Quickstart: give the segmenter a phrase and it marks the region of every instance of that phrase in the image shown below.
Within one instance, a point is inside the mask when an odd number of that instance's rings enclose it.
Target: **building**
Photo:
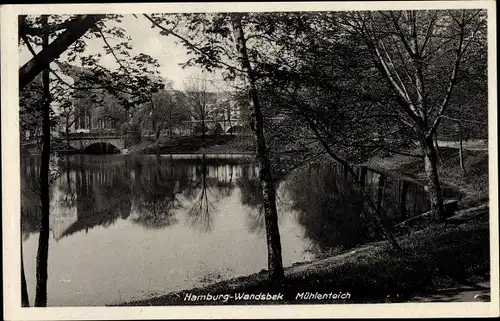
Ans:
[[[201,123],[205,123],[205,134],[218,132],[229,133],[239,132],[244,127],[241,118],[241,109],[233,93],[229,91],[210,92],[201,90],[183,91],[174,90],[168,86],[152,96],[165,92],[171,96],[175,106],[158,106],[158,104],[171,104],[171,101],[153,100],[130,108],[124,108],[117,97],[101,90],[80,90],[74,93],[72,106],[63,111],[62,115],[63,121],[70,125],[69,133],[96,133],[109,132],[122,133],[132,125],[141,131],[143,135],[187,135],[198,134],[201,130]],[[74,87],[77,87],[82,75],[91,71],[87,69],[70,65],[66,65],[63,72],[74,80]],[[157,81],[162,79],[156,77],[151,79]]]
[[[241,107],[234,98],[234,94],[230,91],[204,92],[186,91],[187,103],[190,110],[190,115],[192,127],[195,133],[201,132],[202,124],[206,127],[206,133],[215,133],[213,132],[225,133],[236,132],[237,127],[243,127],[241,119]]]
[[[117,97],[102,90],[85,89],[78,90],[73,94],[72,105],[62,112],[70,126],[70,132],[95,132],[112,131],[110,132],[120,131],[123,124],[127,122],[129,118],[127,112],[120,103]],[[82,73],[83,74],[91,72],[87,69],[74,66],[66,66],[65,71],[74,81],[74,86],[78,87]]]

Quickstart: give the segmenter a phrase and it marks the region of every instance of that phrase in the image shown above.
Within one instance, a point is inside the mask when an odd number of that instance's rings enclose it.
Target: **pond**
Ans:
[[[61,159],[52,169],[49,257],[48,262],[48,306],[100,306],[149,297],[158,294],[201,286],[222,280],[256,273],[267,267],[267,257],[261,192],[258,180],[258,168],[246,158],[230,157],[189,157],[118,155],[72,155]],[[339,179],[334,167],[309,167],[293,173],[277,183],[279,226],[285,267],[297,262],[307,261],[369,241],[370,234],[360,214],[364,212],[363,202],[357,192]],[[30,302],[34,301],[39,224],[38,174],[40,159],[35,156],[25,156],[22,160],[21,177],[23,258]],[[421,199],[418,206],[425,206],[426,200]]]

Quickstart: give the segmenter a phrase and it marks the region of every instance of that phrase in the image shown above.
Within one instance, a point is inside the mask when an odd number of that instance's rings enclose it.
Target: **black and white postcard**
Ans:
[[[496,14],[494,1],[382,1],[378,2],[270,2],[7,5],[1,7],[3,284],[7,320],[338,317],[463,317],[499,315],[496,47]]]

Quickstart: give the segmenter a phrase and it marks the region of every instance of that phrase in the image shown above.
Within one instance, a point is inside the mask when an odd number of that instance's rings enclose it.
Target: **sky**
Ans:
[[[119,25],[125,30],[126,34],[132,38],[130,43],[134,49],[132,51],[132,56],[141,52],[149,55],[158,60],[161,66],[159,70],[163,77],[173,81],[173,88],[177,90],[183,90],[185,82],[194,77],[202,77],[214,80],[214,85],[209,87],[208,91],[217,91],[226,88],[221,79],[220,74],[209,74],[203,75],[201,69],[197,67],[191,67],[184,69],[178,64],[186,62],[189,58],[184,47],[177,43],[176,39],[172,36],[167,36],[159,35],[159,28],[151,28],[151,24],[144,16],[138,15],[136,19],[133,15],[125,15]],[[89,52],[100,52],[104,55],[101,61],[102,65],[111,69],[118,67],[115,58],[110,54],[106,55],[102,46],[105,45],[102,39],[93,39],[87,43]],[[32,56],[28,49],[24,47],[19,51],[19,63],[21,65],[30,60]],[[36,48],[37,53],[41,48]],[[60,57],[64,60],[64,55]]]

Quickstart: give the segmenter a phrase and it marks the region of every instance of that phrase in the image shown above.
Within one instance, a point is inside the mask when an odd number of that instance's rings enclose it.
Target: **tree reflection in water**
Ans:
[[[21,157],[21,229],[22,239],[26,240],[31,233],[35,233],[39,231],[40,227],[41,204],[39,195],[40,191],[40,187],[38,179],[39,175],[39,162],[37,162],[38,158],[29,156]]]
[[[183,184],[177,184],[183,179],[183,175],[179,175],[179,170],[175,170],[173,163],[167,164],[159,156],[153,160],[133,160],[135,177],[133,188],[134,202],[137,204],[138,216],[133,219],[134,222],[148,228],[152,228],[157,229],[167,227],[177,223],[175,216],[175,210],[182,206],[178,198],[178,186]]]
[[[176,215],[178,209],[185,208],[187,215],[187,221],[190,226],[204,233],[210,232],[213,227],[213,215],[217,209],[216,205],[222,198],[230,196],[234,187],[232,171],[232,167],[224,166],[215,160],[214,166],[209,165],[209,160],[204,156],[191,162],[184,160],[180,161],[169,157],[162,157],[158,156],[153,158],[143,157],[133,160],[131,165],[134,172],[133,197],[138,213],[137,217],[132,221],[149,228],[160,228],[169,226],[178,222]]]
[[[314,242],[311,251],[315,254],[329,253],[350,248],[368,241],[369,237],[368,228],[361,216],[365,210],[362,197],[348,182],[340,182],[339,177],[331,167],[317,167],[311,166],[306,170],[294,173],[287,181],[286,187],[294,201],[292,207],[298,211],[298,222],[305,227],[305,236]]]
[[[240,189],[241,203],[249,207],[247,213],[249,220],[248,228],[250,232],[260,235],[265,235],[265,222],[262,189],[256,173],[251,171],[255,168],[244,168],[241,176],[238,181],[238,185]]]
[[[188,225],[204,233],[211,232],[214,227],[213,217],[218,210],[217,204],[224,198],[230,197],[234,188],[238,187],[240,191],[240,201],[246,208],[248,232],[265,235],[265,222],[263,212],[263,200],[257,168],[249,164],[233,164],[223,161],[204,158],[189,161],[172,159],[168,157],[109,158],[79,155],[61,163],[61,175],[52,189],[51,198],[57,197],[58,209],[50,215],[65,221],[56,239],[71,235],[79,231],[87,231],[96,226],[108,226],[120,219],[130,218],[132,208],[137,209],[129,221],[149,229],[165,228],[178,223],[177,211],[184,207]],[[367,241],[368,234],[366,225],[361,217],[364,210],[362,199],[347,182],[340,181],[331,168],[310,167],[305,170],[295,172],[281,183],[277,182],[279,215],[294,212],[300,225],[304,227],[304,235],[314,243],[312,251],[318,253],[348,248]],[[38,161],[36,157],[22,159],[21,202],[23,240],[30,234],[38,232],[40,217],[38,174]],[[286,202],[292,199],[291,212]]]
[[[265,235],[265,222],[263,202],[263,193],[258,175],[259,172],[257,167],[251,166],[244,166],[242,172],[242,174],[237,184],[240,189],[241,203],[249,208],[246,212],[249,220],[248,227],[249,232],[260,235]],[[284,195],[286,191],[280,188],[284,181],[278,180],[274,182],[276,190],[276,202],[278,213],[278,218],[294,209],[290,205],[289,195]],[[282,179],[286,179],[285,177],[281,177]]]
[[[148,228],[154,229],[167,227],[177,223],[176,210],[185,207],[189,225],[203,232],[210,232],[213,226],[213,215],[217,209],[216,205],[220,200],[231,196],[237,180],[232,177],[234,169],[239,168],[241,164],[203,158],[189,161],[172,159],[165,157],[110,157],[77,155],[65,159],[60,165],[60,175],[51,193],[52,203],[57,207],[51,215],[59,229],[64,229],[57,234],[57,240],[83,230],[87,231],[96,226],[108,226],[115,223],[119,218],[126,219],[131,215],[131,207],[136,209],[130,221]],[[37,173],[37,157],[23,160],[22,199],[22,229],[24,237],[39,230],[39,205]],[[70,222],[70,226],[61,226],[61,221]]]
[[[74,174],[70,169],[70,163],[69,158],[66,154],[64,161],[61,165],[61,171],[65,175],[61,175],[61,179],[59,181],[58,187],[60,191],[64,196],[59,200],[59,205],[66,209],[69,209],[75,206],[77,199],[77,195],[76,186],[73,186],[73,184],[76,184],[75,179],[72,179],[72,174]]]
[[[76,185],[76,210],[77,220],[72,224],[61,234],[60,238],[71,235],[82,230],[87,231],[96,226],[102,226],[106,227],[115,223],[119,218],[126,219],[130,214],[131,207],[130,192],[130,187],[128,183],[128,172],[123,166],[123,162],[110,163],[104,158],[89,158],[79,157],[77,163],[69,163],[68,171],[74,169]],[[64,188],[64,184],[61,184],[62,188]]]
[[[234,166],[230,164],[228,165],[218,166],[214,169],[216,170],[216,175],[219,179],[216,180],[215,187],[218,191],[222,197],[226,198],[231,196],[234,188],[233,176],[234,172]],[[219,172],[221,170],[223,178],[220,180],[221,176]]]
[[[195,228],[204,233],[211,232],[213,227],[213,213],[217,210],[216,203],[222,198],[222,194],[218,188],[214,188],[219,180],[218,172],[215,172],[215,177],[209,177],[207,161],[204,154],[201,159],[201,164],[196,167],[195,183],[192,195],[196,195],[194,201],[193,205],[189,208],[187,220],[190,225]],[[195,190],[199,190],[196,194]]]
[[[119,219],[126,219],[130,216],[130,221],[149,229],[165,228],[178,222],[176,215],[178,209],[186,208],[188,225],[205,233],[213,230],[213,217],[217,210],[217,204],[221,199],[230,197],[236,185],[242,188],[242,200],[247,206],[262,208],[262,196],[256,175],[251,175],[251,166],[237,161],[209,159],[204,157],[187,161],[174,159],[167,157],[111,157],[76,155],[64,159],[59,165],[61,174],[54,185],[51,195],[53,205],[57,206],[51,215],[58,231],[55,236],[57,240],[81,231],[87,231],[96,226],[109,226]],[[30,233],[35,233],[39,231],[38,162],[38,157],[27,157],[22,164],[22,228],[24,240]],[[264,220],[260,210],[255,213],[255,229],[263,230]],[[233,175],[241,170],[242,175]],[[136,209],[131,217],[132,208]]]

